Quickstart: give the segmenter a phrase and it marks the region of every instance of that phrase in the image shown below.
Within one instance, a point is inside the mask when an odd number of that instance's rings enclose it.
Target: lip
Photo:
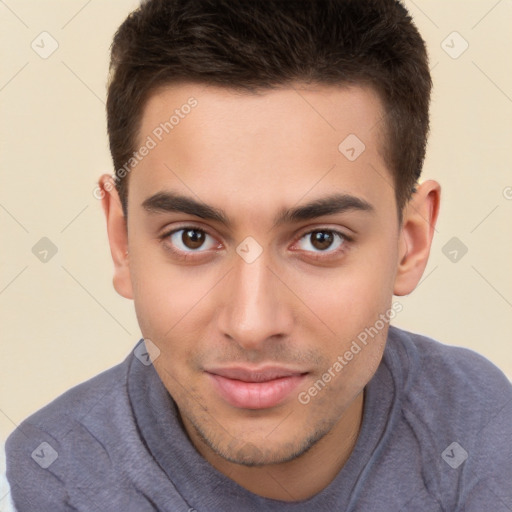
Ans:
[[[213,386],[223,399],[234,407],[246,409],[265,409],[277,406],[285,400],[300,384],[304,379],[307,373],[289,369],[277,367],[270,367],[259,369],[251,369],[239,367],[221,368],[208,370],[206,373],[212,381]]]

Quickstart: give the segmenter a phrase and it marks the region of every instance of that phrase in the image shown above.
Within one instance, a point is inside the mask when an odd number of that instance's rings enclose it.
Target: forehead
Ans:
[[[139,136],[158,131],[158,127],[169,121],[172,126],[171,131],[175,139],[189,136],[191,130],[212,140],[225,139],[225,135],[238,135],[242,144],[241,136],[250,136],[272,140],[275,133],[280,133],[279,143],[286,139],[291,142],[301,137],[312,136],[313,132],[326,139],[326,144],[350,132],[371,143],[378,135],[384,113],[381,101],[373,88],[357,86],[336,86],[295,84],[280,88],[260,90],[253,93],[226,88],[186,83],[160,88],[149,97],[143,110]],[[193,119],[184,123],[187,118]]]
[[[144,108],[136,147],[152,146],[131,172],[129,200],[143,201],[149,195],[166,189],[194,195],[207,203],[249,209],[273,208],[273,202],[297,203],[303,196],[313,199],[333,190],[357,195],[372,203],[385,203],[394,198],[391,176],[382,158],[384,141],[381,132],[383,109],[378,95],[371,88],[304,85],[300,84],[256,93],[238,92],[232,89],[194,84],[181,84],[162,88],[150,97]]]

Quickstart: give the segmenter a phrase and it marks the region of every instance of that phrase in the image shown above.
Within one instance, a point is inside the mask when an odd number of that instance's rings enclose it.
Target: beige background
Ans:
[[[24,418],[72,386],[123,360],[140,336],[132,303],[118,296],[112,288],[112,267],[101,205],[92,195],[97,177],[104,172],[112,172],[107,143],[104,107],[109,45],[116,28],[137,4],[136,0],[45,0],[6,0],[0,2],[0,172],[0,220],[2,243],[0,254],[0,437],[5,436]],[[435,87],[432,109],[432,133],[423,177],[437,179],[443,186],[442,212],[429,264],[419,288],[409,297],[400,299],[404,308],[394,322],[398,326],[428,335],[446,343],[469,347],[485,355],[512,378],[512,235],[511,228],[512,206],[512,62],[509,57],[512,46],[512,0],[410,0],[406,3],[428,45]],[[30,47],[33,40],[41,46],[39,34],[46,30],[60,45],[53,54],[44,60]],[[59,251],[44,264],[31,251],[40,238],[48,237]],[[455,236],[469,249],[453,263],[442,249]],[[469,46],[458,58],[451,58],[462,50],[466,40]],[[48,38],[43,48],[51,48]]]

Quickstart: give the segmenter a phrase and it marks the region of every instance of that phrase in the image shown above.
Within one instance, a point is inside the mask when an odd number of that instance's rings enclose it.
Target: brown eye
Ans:
[[[316,253],[320,252],[331,253],[335,253],[338,248],[343,245],[346,240],[345,236],[341,233],[333,230],[325,229],[319,229],[304,234],[299,241],[299,246],[301,250]]]
[[[186,230],[183,230],[182,237],[182,241],[185,246],[190,249],[196,249],[201,247],[205,240],[205,233],[201,231],[194,229],[190,229]]]
[[[323,231],[316,231],[311,233],[311,242],[312,246],[319,250],[324,250],[329,248],[332,244],[334,240],[334,236],[331,232]]]
[[[178,251],[185,252],[202,252],[216,247],[216,240],[211,235],[200,229],[193,227],[185,227],[171,232],[167,235],[165,237],[171,245],[175,247]]]

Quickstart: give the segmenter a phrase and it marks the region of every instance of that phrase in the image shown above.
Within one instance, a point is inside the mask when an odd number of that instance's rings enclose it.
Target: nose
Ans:
[[[289,303],[290,295],[286,296],[287,289],[270,263],[265,250],[256,260],[249,263],[237,255],[233,256],[235,260],[233,269],[228,276],[228,281],[223,287],[224,299],[222,308],[218,316],[219,327],[223,335],[233,340],[241,347],[248,351],[259,351],[267,344],[290,335],[293,323],[293,308]]]

